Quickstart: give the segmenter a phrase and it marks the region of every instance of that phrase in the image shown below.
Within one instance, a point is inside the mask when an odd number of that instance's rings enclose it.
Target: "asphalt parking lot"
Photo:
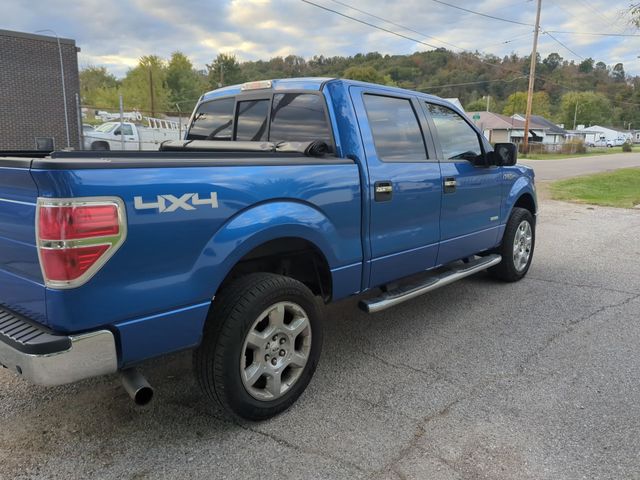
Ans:
[[[204,402],[190,373],[190,354],[180,354],[145,365],[144,372],[156,389],[156,402],[144,409],[134,407],[115,376],[49,389],[28,385],[2,370],[0,376],[0,478],[131,479],[179,478],[202,479],[379,479],[626,479],[640,476],[640,235],[640,212],[568,204],[544,200],[540,216],[536,254],[528,277],[518,284],[499,284],[481,274],[372,317],[359,312],[354,298],[328,308],[323,359],[309,389],[289,412],[269,422],[237,424]]]

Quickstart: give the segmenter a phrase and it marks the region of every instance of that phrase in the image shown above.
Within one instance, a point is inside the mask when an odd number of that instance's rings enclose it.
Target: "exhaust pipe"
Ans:
[[[154,391],[145,378],[136,368],[121,370],[120,375],[124,388],[136,405],[141,406],[149,404],[153,398]]]

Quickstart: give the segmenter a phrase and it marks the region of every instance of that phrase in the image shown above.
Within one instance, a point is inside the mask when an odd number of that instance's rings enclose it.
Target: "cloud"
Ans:
[[[273,56],[294,54],[309,58],[314,55],[351,55],[361,52],[377,51],[384,54],[405,54],[432,48],[420,42],[456,50],[476,50],[501,56],[514,52],[526,56],[531,50],[532,27],[502,22],[453,9],[429,0],[408,0],[392,3],[381,0],[343,0],[343,2],[414,30],[410,31],[351,9],[333,0],[312,0],[321,5],[408,36],[411,40],[392,35],[296,0],[145,0],[113,0],[107,4],[101,0],[72,1],[68,0],[3,0],[3,28],[30,32],[51,27],[61,36],[75,39],[81,50],[80,65],[104,65],[120,77],[143,55],[152,54],[168,57],[175,50],[184,51],[201,69],[221,52],[233,53],[243,60],[267,59]],[[627,0],[570,0],[543,4],[542,30],[561,30],[622,33],[634,31],[620,13],[629,5]],[[569,60],[581,61],[581,57],[592,57],[610,64],[626,60],[625,69],[630,73],[640,73],[640,60],[633,58],[640,48],[640,37],[598,37],[579,35],[552,34],[578,55],[572,53],[547,35],[540,37],[540,53],[543,58],[554,51]],[[482,0],[474,2],[449,0],[457,5],[524,23],[534,23],[535,5],[532,0]]]

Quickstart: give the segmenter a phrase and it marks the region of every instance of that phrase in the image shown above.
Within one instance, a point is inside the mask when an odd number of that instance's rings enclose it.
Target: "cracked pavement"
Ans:
[[[482,274],[444,288],[390,310],[371,316],[358,311],[356,298],[328,307],[322,361],[308,390],[288,413],[263,423],[236,423],[203,400],[190,373],[190,354],[179,354],[146,364],[142,370],[156,388],[156,401],[145,409],[134,408],[115,375],[51,389],[28,385],[5,371],[0,371],[0,478],[73,478],[146,479],[164,478],[267,479],[613,479],[640,478],[640,212],[543,201],[534,263],[526,279],[516,284],[500,284]]]

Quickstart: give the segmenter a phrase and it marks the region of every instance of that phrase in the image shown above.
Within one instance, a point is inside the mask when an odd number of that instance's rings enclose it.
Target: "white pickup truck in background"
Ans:
[[[84,150],[130,150],[134,151],[145,150],[158,150],[162,142],[169,140],[179,140],[181,136],[181,129],[177,122],[168,120],[145,117],[150,126],[144,126],[131,122],[107,122],[84,134]]]

